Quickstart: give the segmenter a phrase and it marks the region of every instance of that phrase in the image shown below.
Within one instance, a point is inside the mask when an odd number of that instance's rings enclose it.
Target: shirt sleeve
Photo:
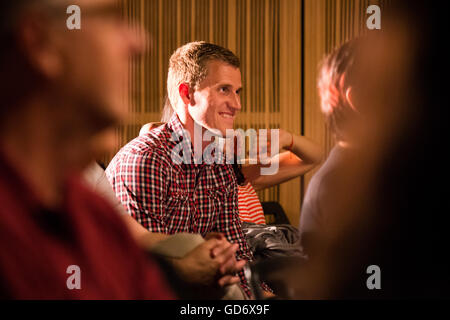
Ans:
[[[136,154],[130,153],[123,156],[120,161],[115,161],[107,170],[107,176],[117,196],[128,213],[147,229],[152,232],[163,233],[170,233],[164,221],[165,205],[165,200],[167,196],[167,184],[165,181],[168,174],[168,166],[163,164],[163,158],[156,152],[151,152],[147,154]]]

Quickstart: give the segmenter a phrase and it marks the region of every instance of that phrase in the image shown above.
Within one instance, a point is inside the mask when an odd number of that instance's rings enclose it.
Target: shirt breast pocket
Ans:
[[[208,196],[210,205],[209,216],[214,218],[214,221],[216,221],[216,218],[224,212],[227,205],[231,205],[227,203],[231,197],[231,193],[233,192],[232,188],[224,186],[215,188],[211,189],[208,189]]]

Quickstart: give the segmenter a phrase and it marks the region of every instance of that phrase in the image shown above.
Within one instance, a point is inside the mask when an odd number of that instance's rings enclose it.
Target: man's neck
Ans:
[[[205,141],[203,140],[203,136],[206,130],[206,129],[202,127],[202,126],[195,122],[189,114],[185,112],[181,112],[177,113],[179,119],[185,130],[189,133],[192,144],[195,150],[196,143],[201,143],[201,152],[203,152],[207,146],[211,144],[211,141]]]
[[[64,194],[64,181],[67,176],[67,172],[76,169],[83,160],[83,153],[79,151],[86,147],[86,136],[81,132],[67,132],[70,128],[65,128],[58,115],[57,108],[50,108],[43,101],[34,101],[15,109],[24,111],[10,116],[4,123],[0,140],[0,146],[9,162],[18,170],[42,205],[50,209],[57,209],[62,205]]]

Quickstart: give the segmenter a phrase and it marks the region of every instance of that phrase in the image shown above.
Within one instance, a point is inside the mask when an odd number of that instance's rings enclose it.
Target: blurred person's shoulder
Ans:
[[[123,221],[108,201],[89,188],[81,177],[73,177],[68,185],[73,194],[68,198],[73,200],[67,206],[74,206],[72,220],[77,219],[75,232],[83,234],[83,239],[88,240],[89,246],[98,248],[98,250],[93,249],[99,261],[107,262],[116,272],[117,282],[120,288],[120,292],[116,293],[118,297],[122,296],[127,299],[173,299],[174,295],[157,262],[152,258],[146,255],[137,245],[131,236]],[[113,249],[104,251],[99,249],[107,247]],[[136,273],[141,281],[135,282]]]
[[[301,222],[301,229],[305,228],[307,223],[309,225],[309,220],[319,220],[324,218],[323,213],[327,211],[327,206],[336,202],[336,190],[339,190],[341,184],[346,173],[347,162],[353,157],[352,152],[337,145],[330,151],[329,155],[323,164],[311,179],[308,185],[302,207]],[[315,221],[314,224],[319,223]]]
[[[345,149],[337,145],[331,150],[329,155],[323,164],[319,169],[313,176],[309,184],[308,189],[310,195],[323,194],[323,188],[328,189],[330,184],[339,183],[341,176],[346,173],[342,170],[346,166],[348,161],[353,157],[352,152]],[[322,190],[322,192],[318,191]]]
[[[111,205],[109,201],[106,200],[95,191],[89,184],[83,176],[74,175],[68,179],[66,189],[68,193],[67,198],[69,202],[67,205],[69,208],[73,208],[80,211],[76,218],[82,219],[84,214],[92,219],[101,221],[103,230],[107,226],[120,233],[127,234],[126,229],[116,212]],[[93,212],[97,213],[94,215],[90,214]]]
[[[97,262],[106,263],[116,275],[116,279],[110,283],[112,289],[115,282],[117,293],[113,290],[109,293],[105,293],[105,296],[129,298],[161,299],[169,299],[173,297],[155,261],[147,257],[136,244],[123,221],[109,202],[91,189],[81,176],[71,176],[67,182],[66,189],[68,193],[66,207],[70,209],[66,213],[72,223],[72,229],[76,237],[84,239],[79,248],[95,263],[92,267],[101,271],[102,267]],[[142,283],[135,282],[133,278],[136,273],[142,278]],[[83,249],[84,244],[89,246],[89,250]],[[104,251],[103,248],[110,248]]]

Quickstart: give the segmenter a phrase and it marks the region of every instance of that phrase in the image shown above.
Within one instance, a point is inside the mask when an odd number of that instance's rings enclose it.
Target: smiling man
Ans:
[[[173,114],[167,124],[138,137],[125,146],[114,158],[107,169],[107,175],[117,195],[131,216],[152,232],[171,234],[183,232],[200,234],[204,236],[212,232],[219,232],[224,234],[228,240],[238,246],[237,260],[250,260],[252,256],[242,232],[238,209],[236,180],[231,165],[194,161],[193,144],[201,142],[203,152],[211,142],[202,142],[202,135],[207,131],[215,135],[225,135],[227,129],[232,129],[234,120],[241,108],[240,97],[241,85],[240,61],[231,51],[216,45],[204,42],[191,42],[177,49],[170,59],[167,85],[170,104],[173,108]],[[190,154],[181,156],[185,160],[182,164],[173,160],[173,150],[177,146]],[[240,272],[241,284],[246,293],[251,293],[242,271]]]

